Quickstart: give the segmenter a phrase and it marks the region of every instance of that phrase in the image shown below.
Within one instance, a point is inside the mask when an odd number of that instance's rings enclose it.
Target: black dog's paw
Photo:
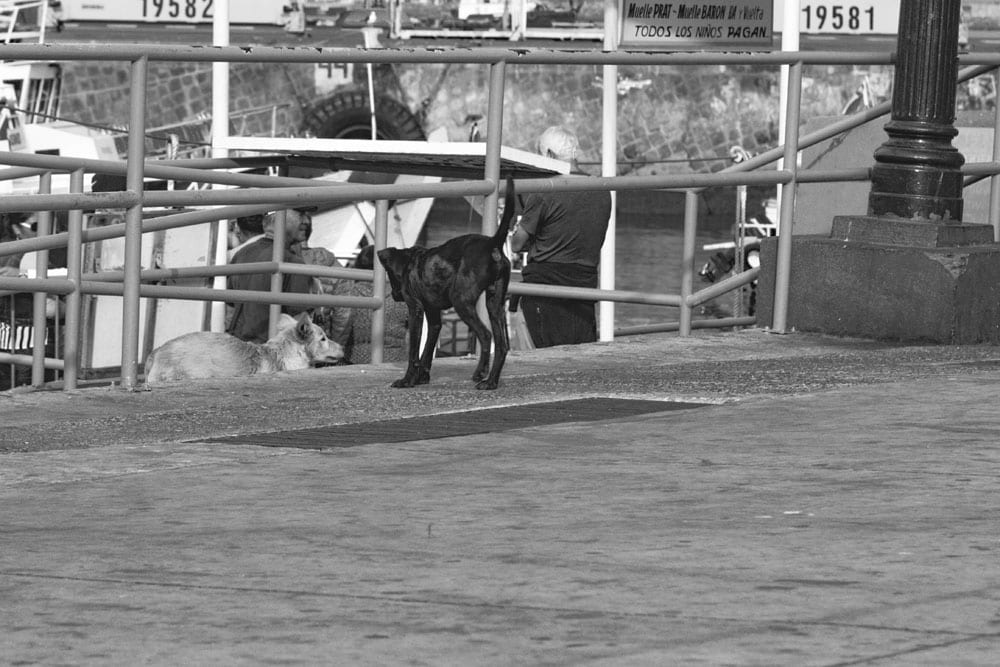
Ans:
[[[395,381],[390,385],[394,388],[411,388],[419,385],[428,384],[430,380],[430,374],[428,370],[422,368],[418,368],[407,372],[401,379]]]
[[[482,380],[484,381],[479,381],[476,385],[476,390],[494,390],[498,388],[498,381]]]

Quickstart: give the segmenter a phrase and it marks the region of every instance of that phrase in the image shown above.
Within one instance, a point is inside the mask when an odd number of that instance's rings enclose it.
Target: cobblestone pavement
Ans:
[[[401,372],[399,365],[343,367],[134,392],[100,386],[72,392],[0,393],[0,537],[0,655],[4,664],[250,664],[993,665],[1000,640],[1000,535],[997,531],[1000,424],[992,399],[1000,388],[1000,348],[902,346],[795,334],[781,336],[753,330],[679,338],[667,335],[513,354],[496,392],[475,392],[469,379],[474,361],[439,359],[429,386],[403,391],[387,387]],[[314,450],[208,441],[218,437],[388,420],[506,406],[514,409],[503,430],[446,437],[415,431],[411,440]],[[516,407],[584,397],[695,402],[702,407],[552,423],[528,424]]]

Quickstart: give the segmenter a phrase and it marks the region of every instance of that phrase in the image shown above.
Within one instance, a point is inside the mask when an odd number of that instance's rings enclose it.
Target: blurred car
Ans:
[[[342,28],[359,29],[371,25],[379,28],[388,30],[391,26],[388,10],[383,8],[357,8],[355,9],[348,9],[342,12],[332,24],[336,27]]]
[[[576,22],[576,12],[571,9],[563,9],[551,8],[540,3],[533,9],[528,11],[526,17],[527,27],[552,27],[557,24],[570,24]]]

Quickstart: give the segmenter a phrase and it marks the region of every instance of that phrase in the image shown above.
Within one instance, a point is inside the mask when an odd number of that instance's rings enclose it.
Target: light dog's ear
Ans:
[[[297,321],[297,325],[295,330],[295,334],[298,340],[304,342],[309,341],[313,334],[314,325],[307,314],[303,313]]]
[[[279,332],[295,326],[299,323],[297,319],[286,313],[281,313],[277,325],[277,329]]]

